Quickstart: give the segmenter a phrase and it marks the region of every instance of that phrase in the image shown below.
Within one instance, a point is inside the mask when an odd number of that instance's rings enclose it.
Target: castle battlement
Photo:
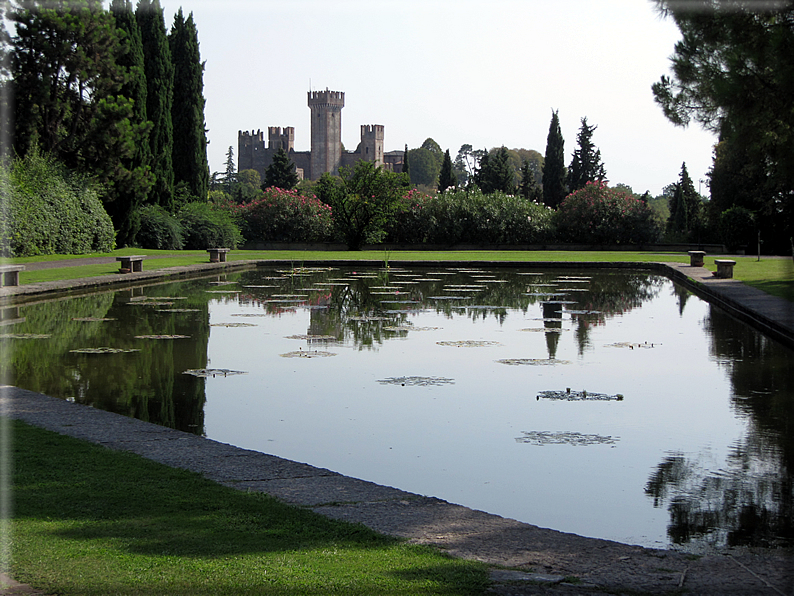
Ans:
[[[249,143],[253,141],[264,142],[264,133],[259,129],[255,134],[253,130],[249,133],[248,131],[238,131],[238,143],[240,141]]]
[[[375,138],[384,139],[384,125],[361,125],[361,139],[363,140],[367,138]]]
[[[315,107],[323,107],[338,108],[340,109],[344,107],[344,92],[330,91],[327,87],[325,91],[312,91],[308,92],[308,105],[310,108]]]

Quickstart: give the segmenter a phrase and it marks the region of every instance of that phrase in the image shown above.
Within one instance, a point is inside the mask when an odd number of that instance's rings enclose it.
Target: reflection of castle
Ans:
[[[369,161],[393,171],[402,172],[403,151],[384,152],[384,125],[361,125],[361,140],[355,151],[343,151],[341,137],[341,111],[344,106],[344,93],[331,90],[308,92],[308,105],[311,111],[311,151],[294,151],[294,127],[269,127],[266,147],[263,131],[238,131],[238,171],[249,169],[257,170],[264,179],[265,170],[270,164],[276,152],[281,148],[288,152],[290,158],[295,164],[299,177],[317,180],[325,171],[337,175],[340,166],[352,165],[361,160]]]

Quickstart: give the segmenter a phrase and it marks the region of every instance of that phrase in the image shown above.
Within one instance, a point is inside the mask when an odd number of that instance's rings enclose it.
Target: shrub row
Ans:
[[[135,243],[144,248],[167,250],[189,249],[198,250],[210,248],[237,248],[243,241],[239,228],[232,214],[227,210],[208,203],[193,202],[185,204],[174,216],[158,205],[149,205],[139,208],[135,215],[140,221],[140,227],[135,238]]]
[[[112,223],[99,197],[99,189],[91,180],[68,172],[52,158],[32,150],[23,159],[14,159],[10,166],[0,165],[0,252],[4,256],[27,256],[49,254],[81,254],[112,251],[115,246],[115,235]]]

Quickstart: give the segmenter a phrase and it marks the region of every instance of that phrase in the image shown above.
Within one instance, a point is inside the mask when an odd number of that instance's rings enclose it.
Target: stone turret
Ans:
[[[344,106],[344,92],[331,91],[327,89],[323,91],[308,91],[308,105],[311,110],[311,169],[310,176],[312,180],[317,180],[325,171],[337,175],[341,160],[341,111]]]
[[[281,127],[268,127],[268,149],[276,151],[283,149],[288,153],[294,150],[294,127],[285,127],[283,130],[283,134]]]
[[[361,125],[361,143],[360,148],[361,158],[367,161],[374,162],[377,167],[383,165],[384,159],[384,125]]]

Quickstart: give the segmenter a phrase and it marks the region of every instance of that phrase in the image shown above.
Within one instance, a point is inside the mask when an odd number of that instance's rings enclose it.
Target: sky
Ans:
[[[296,151],[310,149],[310,111],[307,105],[307,90],[345,91],[345,107],[342,111],[342,141],[348,150],[356,149],[362,124],[385,125],[385,151],[418,147],[430,136],[454,158],[462,144],[471,144],[475,149],[499,147],[534,149],[544,155],[552,110],[558,110],[565,145],[566,163],[570,163],[582,117],[597,127],[592,140],[600,150],[610,184],[624,183],[639,193],[661,194],[663,187],[677,181],[684,161],[697,189],[707,195],[706,173],[711,165],[714,136],[694,123],[684,130],[667,121],[652,96],[651,85],[670,70],[670,58],[680,34],[673,21],[659,16],[650,0],[253,0],[161,0],[169,29],[177,9],[193,13],[198,32],[202,60],[206,61],[204,80],[210,171],[224,171],[229,146],[237,153],[237,131],[294,126]]]

